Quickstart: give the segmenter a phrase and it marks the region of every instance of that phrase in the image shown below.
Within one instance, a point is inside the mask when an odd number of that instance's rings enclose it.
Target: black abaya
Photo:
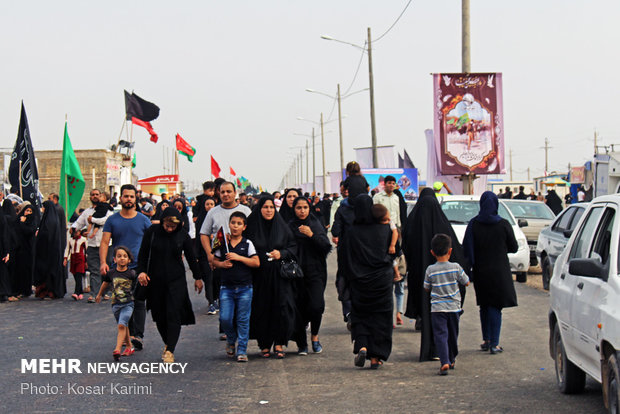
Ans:
[[[344,276],[350,293],[352,308],[350,317],[351,323],[351,337],[354,342],[354,353],[358,353],[361,348],[367,348],[367,358],[377,358],[381,360],[387,360],[391,352],[392,344],[393,280],[392,261],[388,253],[392,233],[388,224],[374,224],[369,212],[373,201],[368,195],[362,194],[355,199],[355,221],[349,230],[339,251],[344,272]]]
[[[28,204],[22,207],[15,221],[15,241],[14,252],[9,262],[13,262],[14,270],[13,278],[14,294],[29,297],[32,293],[34,260],[35,236],[39,220],[39,212],[38,207]],[[25,215],[26,211],[31,211],[31,214]],[[20,218],[26,217],[24,221]]]
[[[403,233],[404,241],[404,251],[408,268],[408,290],[407,305],[405,316],[414,319],[420,319],[422,334],[419,361],[425,361],[432,360],[436,355],[433,338],[430,316],[430,293],[423,289],[423,285],[426,268],[437,261],[431,254],[431,240],[437,234],[442,233],[448,235],[452,241],[452,255],[449,261],[459,263],[463,269],[469,269],[464,254],[462,247],[447,218],[444,214],[432,189],[426,187],[420,194],[418,201],[407,220],[407,225]],[[465,290],[463,286],[461,290],[462,304],[465,298]]]
[[[35,247],[34,273],[33,278],[36,289],[36,296],[40,298],[50,297],[51,298],[63,298],[66,292],[65,277],[63,265],[63,259],[65,247],[62,243],[64,230],[61,226],[59,218],[59,212],[52,201],[48,200],[43,203],[44,211],[36,238]],[[63,239],[66,240],[66,234]]]
[[[270,349],[272,345],[285,345],[292,337],[297,316],[297,308],[295,302],[295,296],[294,281],[282,278],[280,274],[280,264],[282,259],[296,258],[296,243],[293,234],[277,211],[272,220],[267,220],[262,216],[261,209],[267,200],[273,202],[273,196],[264,196],[258,202],[249,218],[245,235],[254,245],[260,260],[260,267],[254,270],[253,281],[253,293],[250,328],[250,338],[257,339],[260,349]],[[266,253],[275,250],[280,251],[281,259],[269,261]]]
[[[326,258],[331,249],[331,244],[326,234],[325,227],[311,213],[304,221],[296,217],[289,223],[292,232],[297,242],[298,262],[305,276],[297,282],[297,292],[296,301],[300,316],[295,331],[295,338],[300,349],[307,345],[305,327],[307,323],[311,323],[311,335],[318,335],[320,325],[325,307],[324,293],[327,280],[327,267]],[[311,238],[303,234],[298,229],[303,225],[309,227],[313,234]],[[306,198],[300,197],[294,201],[293,209],[300,202],[309,204]]]
[[[9,221],[10,217],[5,216],[3,209],[0,209],[0,301],[5,301],[8,297],[13,295],[14,293],[11,281],[11,277],[9,272],[8,265],[3,259],[6,255],[10,253],[9,232]]]
[[[181,223],[181,213],[173,207],[169,207],[161,214],[161,220],[170,216],[175,217],[179,222],[176,229],[170,233],[164,230],[163,224],[154,224],[145,231],[139,253],[136,271],[139,275],[143,272],[149,276],[150,280],[147,287],[146,302],[147,309],[151,309],[152,317],[156,324],[161,336],[169,351],[174,352],[181,325],[195,324],[195,319],[187,287],[185,267],[183,261],[183,253],[193,274],[194,279],[200,279],[200,273],[194,252],[191,239]]]

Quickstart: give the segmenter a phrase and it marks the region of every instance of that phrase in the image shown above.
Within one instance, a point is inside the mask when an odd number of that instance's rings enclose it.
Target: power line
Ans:
[[[392,28],[396,25],[407,9],[412,2],[412,0],[409,0],[409,1],[401,13],[391,26],[380,36],[376,39],[372,41],[375,42],[375,43],[380,40],[391,31]]]

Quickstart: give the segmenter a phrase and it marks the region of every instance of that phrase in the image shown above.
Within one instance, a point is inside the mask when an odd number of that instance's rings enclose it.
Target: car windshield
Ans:
[[[444,200],[441,205],[442,210],[448,219],[452,224],[466,224],[479,213],[479,201],[475,200]],[[512,225],[514,225],[514,221],[506,207],[501,202],[499,205],[498,212],[501,217],[505,219]]]
[[[536,219],[553,220],[555,217],[551,209],[544,204],[536,202],[520,201],[510,201],[503,201],[516,218],[531,219]]]

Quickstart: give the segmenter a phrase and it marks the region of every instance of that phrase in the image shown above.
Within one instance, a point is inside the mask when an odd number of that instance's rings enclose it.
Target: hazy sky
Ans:
[[[368,26],[376,39],[383,34],[400,14],[408,0],[153,1],[23,1],[0,4],[0,126],[1,148],[15,145],[21,99],[25,101],[35,150],[61,149],[65,115],[69,118],[69,133],[75,149],[100,148],[117,142],[124,115],[123,89],[131,90],[161,107],[160,117],[152,123],[160,137],[159,144],[150,143],[145,129],[134,127],[138,165],[135,172],[141,177],[162,174],[162,147],[172,148],[177,131],[198,150],[193,165],[180,158],[182,179],[199,182],[209,177],[209,157],[212,153],[226,172],[230,164],[238,173],[273,190],[293,160],[294,147],[305,145],[305,139],[292,133],[310,133],[313,124],[297,120],[298,116],[318,121],[321,111],[328,117],[333,107],[331,99],[304,91],[308,87],[334,95],[337,83],[348,90],[362,53],[354,47],[319,38],[324,34],[363,46]],[[565,170],[567,164],[581,164],[592,156],[595,127],[603,144],[620,144],[617,107],[620,30],[620,2],[568,0],[519,1],[471,0],[471,59],[473,72],[504,72],[504,109],[506,152],[512,147],[515,178],[525,178],[528,166],[536,176],[544,169],[544,137],[548,137],[552,147],[549,158],[550,170]],[[432,128],[432,72],[459,72],[461,68],[460,0],[414,0],[396,26],[373,46],[377,143],[407,149],[425,179],[426,159],[425,128]],[[345,158],[353,159],[353,147],[370,146],[369,93],[361,92],[343,101]],[[327,169],[334,172],[339,166],[337,123],[325,127],[335,131],[326,136]],[[368,87],[368,64],[365,56],[350,92]]]

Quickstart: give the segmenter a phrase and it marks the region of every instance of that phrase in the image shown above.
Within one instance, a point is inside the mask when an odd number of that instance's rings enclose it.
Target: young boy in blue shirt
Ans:
[[[460,265],[449,261],[452,252],[451,239],[447,234],[436,234],[431,241],[431,252],[438,262],[427,267],[424,282],[424,289],[430,292],[431,300],[431,321],[435,345],[441,364],[439,375],[447,375],[449,369],[453,369],[458,351],[459,320],[461,309],[461,299],[459,284],[469,286],[469,279]]]
[[[221,276],[220,301],[220,322],[227,339],[226,352],[229,357],[235,357],[235,342],[237,342],[237,362],[247,362],[247,345],[249,338],[249,326],[253,289],[251,268],[259,267],[260,261],[252,242],[242,236],[247,224],[247,216],[243,213],[238,211],[232,213],[229,219],[230,236],[227,246],[222,246],[214,252],[214,267],[222,269]],[[236,312],[236,332],[233,320]]]

